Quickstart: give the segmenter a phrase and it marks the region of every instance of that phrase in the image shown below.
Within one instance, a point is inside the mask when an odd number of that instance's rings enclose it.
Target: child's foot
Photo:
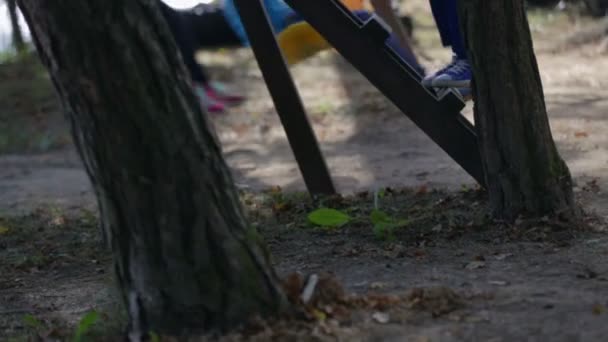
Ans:
[[[193,83],[193,87],[195,94],[198,98],[199,102],[204,110],[209,113],[222,113],[226,111],[226,106],[220,101],[214,99],[209,96],[206,90],[206,87],[201,85],[197,83]]]
[[[422,84],[427,87],[448,88],[470,88],[470,83],[472,76],[472,71],[468,60],[464,59],[459,59],[455,57],[450,64],[433,74],[423,79]]]
[[[205,86],[205,90],[208,97],[212,99],[232,106],[237,105],[241,103],[245,100],[244,96],[231,92],[224,84],[217,82],[211,82]]]
[[[225,105],[216,102],[216,103],[209,104],[206,108],[206,110],[208,113],[212,113],[216,114],[223,113],[227,110],[226,109]]]

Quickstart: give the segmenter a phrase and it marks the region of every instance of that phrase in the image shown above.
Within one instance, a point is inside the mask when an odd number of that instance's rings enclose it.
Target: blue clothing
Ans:
[[[458,0],[430,0],[431,9],[439,31],[443,45],[447,47],[451,47],[458,59],[467,59],[467,54],[458,16]]]
[[[276,33],[280,33],[293,22],[289,19],[297,15],[283,0],[262,0],[267,14],[271,24]],[[233,0],[224,0],[222,6],[224,15],[228,23],[235,33],[241,40],[244,46],[249,46],[249,41],[245,30]]]
[[[294,11],[282,0],[263,0],[266,11],[275,32],[280,33],[287,27],[292,24],[299,21],[303,21],[302,17]],[[224,15],[228,23],[235,33],[241,40],[246,47],[250,44],[246,34],[245,29],[240,19],[233,0],[224,0],[222,5]],[[403,48],[398,41],[395,35],[391,35],[388,40],[387,44],[422,75],[424,74],[423,68],[418,64],[416,59],[412,52]],[[352,13],[362,21],[366,21],[373,14],[365,10],[357,10]]]
[[[386,42],[387,45],[395,52],[406,62],[418,72],[422,77],[425,73],[424,69],[418,64],[417,60],[412,51],[403,47],[398,40],[395,34],[391,34]],[[363,22],[367,21],[372,15],[372,13],[368,11],[364,10],[356,10],[352,12],[357,18]]]
[[[212,48],[228,46],[250,45],[246,33],[235,6],[233,0],[225,0],[221,3],[212,5],[200,4],[190,9],[182,10],[176,10],[161,2],[161,9],[174,35],[184,61],[190,72],[193,81],[204,84],[208,82],[206,74],[194,59],[194,52],[200,48]],[[264,0],[264,4],[267,14],[276,34],[281,32],[288,26],[304,19],[297,14],[282,0]],[[423,68],[418,64],[412,51],[401,46],[393,33],[386,43],[408,63],[421,74],[425,74]],[[356,17],[364,22],[372,16],[370,12],[362,10],[352,12]]]

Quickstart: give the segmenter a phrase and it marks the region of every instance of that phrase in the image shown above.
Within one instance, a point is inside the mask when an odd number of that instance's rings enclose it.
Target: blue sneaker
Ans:
[[[446,66],[435,73],[423,79],[422,84],[427,87],[446,88],[470,88],[470,84],[472,76],[472,71],[468,60],[454,57],[451,63]]]

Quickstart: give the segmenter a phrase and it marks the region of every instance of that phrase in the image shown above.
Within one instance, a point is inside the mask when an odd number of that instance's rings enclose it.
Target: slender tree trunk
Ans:
[[[491,204],[497,217],[507,219],[513,219],[520,215],[532,215],[559,214],[572,219],[576,212],[569,169],[559,155],[552,137],[549,125],[542,86],[524,6],[523,0],[460,0],[460,13],[463,30],[474,72],[473,92],[475,103],[474,114],[479,137]]]
[[[55,0],[51,1],[19,0],[43,63],[48,68],[72,126],[73,137],[97,194],[105,233],[113,251],[116,271],[130,318],[130,330],[135,337],[150,330],[160,333],[175,333],[232,328],[253,315],[274,315],[289,308],[256,230],[248,227],[228,169],[185,76],[185,70],[173,38],[158,8],[157,0]]]
[[[12,43],[14,47],[17,51],[24,51],[25,47],[25,44],[19,22],[18,12],[17,11],[16,0],[6,0],[12,31]]]

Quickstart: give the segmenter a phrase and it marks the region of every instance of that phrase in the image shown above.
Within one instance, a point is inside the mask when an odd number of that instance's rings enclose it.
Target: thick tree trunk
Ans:
[[[11,23],[12,33],[12,43],[16,51],[24,51],[25,47],[25,44],[19,22],[19,19],[17,11],[16,0],[7,0],[7,5],[9,17]]]
[[[576,206],[573,199],[572,182],[568,168],[558,153],[551,134],[537,62],[534,54],[531,36],[524,7],[523,0],[460,0],[460,11],[461,21],[474,73],[473,92],[475,103],[474,114],[479,137],[491,204],[497,217],[507,219],[513,219],[520,215],[532,215],[559,214],[571,219],[576,213]]]
[[[116,270],[131,320],[131,332],[137,334],[150,330],[160,333],[179,333],[197,330],[212,330],[234,327],[253,315],[272,315],[286,310],[288,305],[256,231],[248,227],[227,166],[190,88],[176,45],[160,13],[156,0],[91,0],[87,1],[57,0],[51,1],[19,0],[43,63],[47,66],[72,125],[73,136],[98,197],[103,225],[114,255]]]

